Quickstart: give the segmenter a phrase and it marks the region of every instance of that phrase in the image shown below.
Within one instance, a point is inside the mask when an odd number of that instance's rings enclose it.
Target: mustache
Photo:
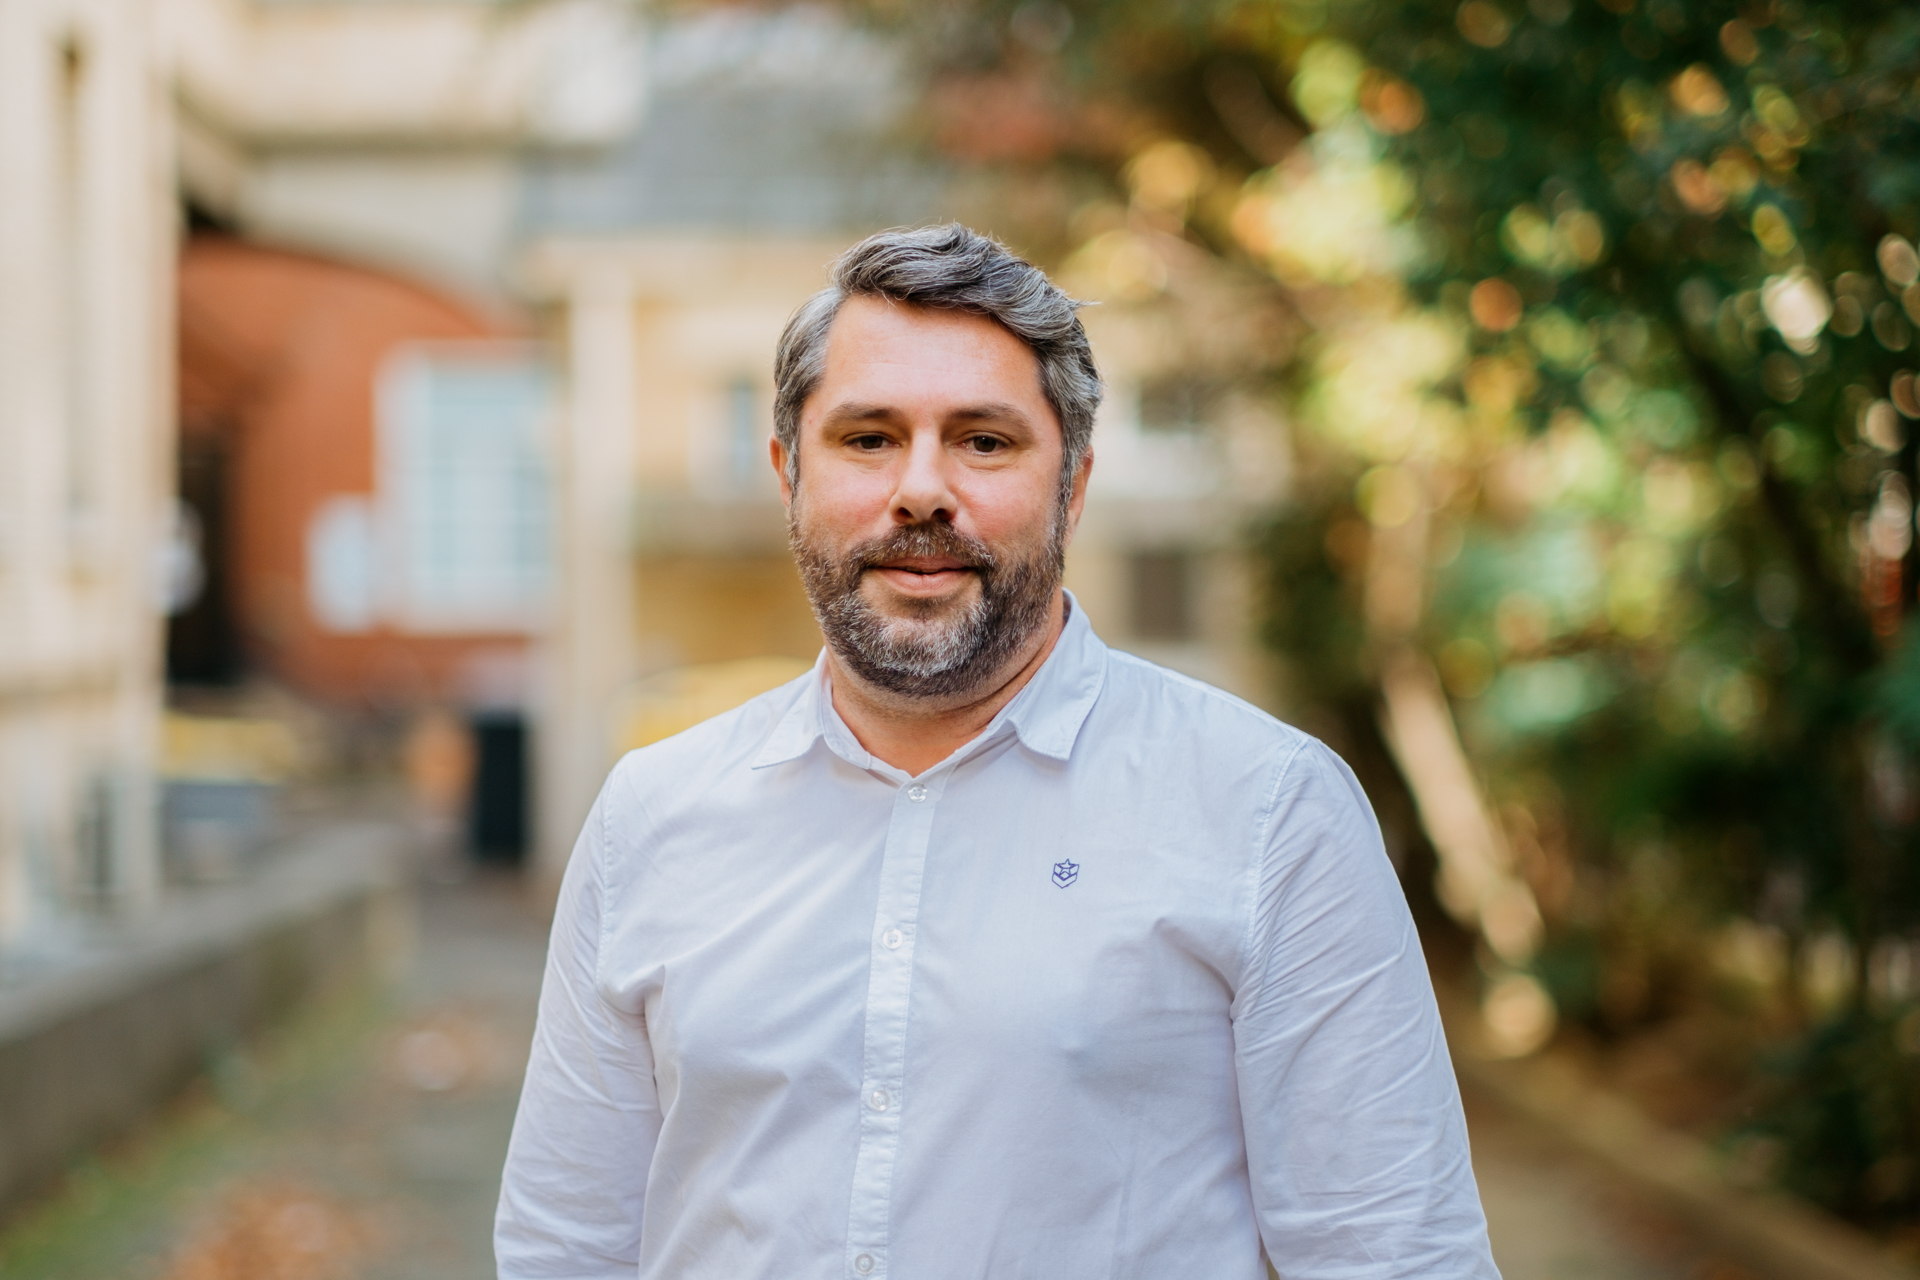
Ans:
[[[846,554],[845,563],[856,574],[904,558],[939,558],[956,560],[963,567],[988,578],[1001,566],[999,560],[984,542],[947,524],[930,522],[898,527],[881,536],[856,545]]]

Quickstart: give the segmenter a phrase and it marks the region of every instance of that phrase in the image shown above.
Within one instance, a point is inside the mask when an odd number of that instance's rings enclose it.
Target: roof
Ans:
[[[910,98],[898,54],[887,43],[821,11],[801,8],[769,13],[738,9],[713,10],[657,29],[648,57],[649,93],[646,119],[625,141],[604,152],[533,155],[526,160],[519,230],[524,237],[688,228],[795,233],[845,232],[930,219],[939,213],[946,182],[942,169],[915,152],[908,133]]]

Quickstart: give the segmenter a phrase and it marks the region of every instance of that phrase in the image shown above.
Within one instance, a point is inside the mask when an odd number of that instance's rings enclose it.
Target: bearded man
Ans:
[[[1064,554],[1086,500],[1099,381],[1073,300],[994,241],[954,226],[879,234],[851,248],[788,325],[776,353],[776,466],[797,562],[827,643],[812,674],[618,763],[587,821],[561,888],[533,1051],[504,1177],[495,1238],[502,1280],[1117,1280],[1261,1280],[1269,1258],[1281,1277],[1494,1277],[1458,1099],[1416,933],[1360,786],[1329,749],[1224,693],[1105,647],[1061,584]]]

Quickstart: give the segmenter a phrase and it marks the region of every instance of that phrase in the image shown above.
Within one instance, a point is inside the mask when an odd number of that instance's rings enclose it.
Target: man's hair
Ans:
[[[878,297],[917,306],[963,311],[992,318],[1024,342],[1038,359],[1042,390],[1060,422],[1063,447],[1062,486],[1067,487],[1088,450],[1102,388],[1085,332],[1076,313],[1079,305],[1036,268],[994,240],[956,223],[941,226],[891,230],[871,235],[845,251],[832,265],[831,284],[808,300],[791,317],[782,333],[775,358],[775,433],[787,452],[788,481],[797,483],[799,421],[802,407],[824,374],[830,329],[841,305],[850,297]]]

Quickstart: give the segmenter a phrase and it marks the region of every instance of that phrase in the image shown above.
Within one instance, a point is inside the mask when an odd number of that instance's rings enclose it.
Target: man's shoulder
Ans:
[[[819,677],[810,670],[731,709],[659,741],[627,752],[613,767],[611,781],[644,800],[650,795],[682,794],[748,766],[780,724],[807,692],[809,683]]]
[[[1108,649],[1107,685],[1099,702],[1105,715],[1137,732],[1169,735],[1186,746],[1210,746],[1237,753],[1263,746],[1287,753],[1318,740],[1245,700],[1214,685],[1121,650]]]
[[[1110,649],[1104,688],[1083,733],[1086,763],[1099,778],[1129,777],[1148,807],[1188,804],[1187,820],[1235,823],[1255,813],[1263,823],[1282,808],[1292,808],[1288,796],[1345,807],[1362,793],[1343,761],[1320,740],[1219,687],[1130,654]]]

